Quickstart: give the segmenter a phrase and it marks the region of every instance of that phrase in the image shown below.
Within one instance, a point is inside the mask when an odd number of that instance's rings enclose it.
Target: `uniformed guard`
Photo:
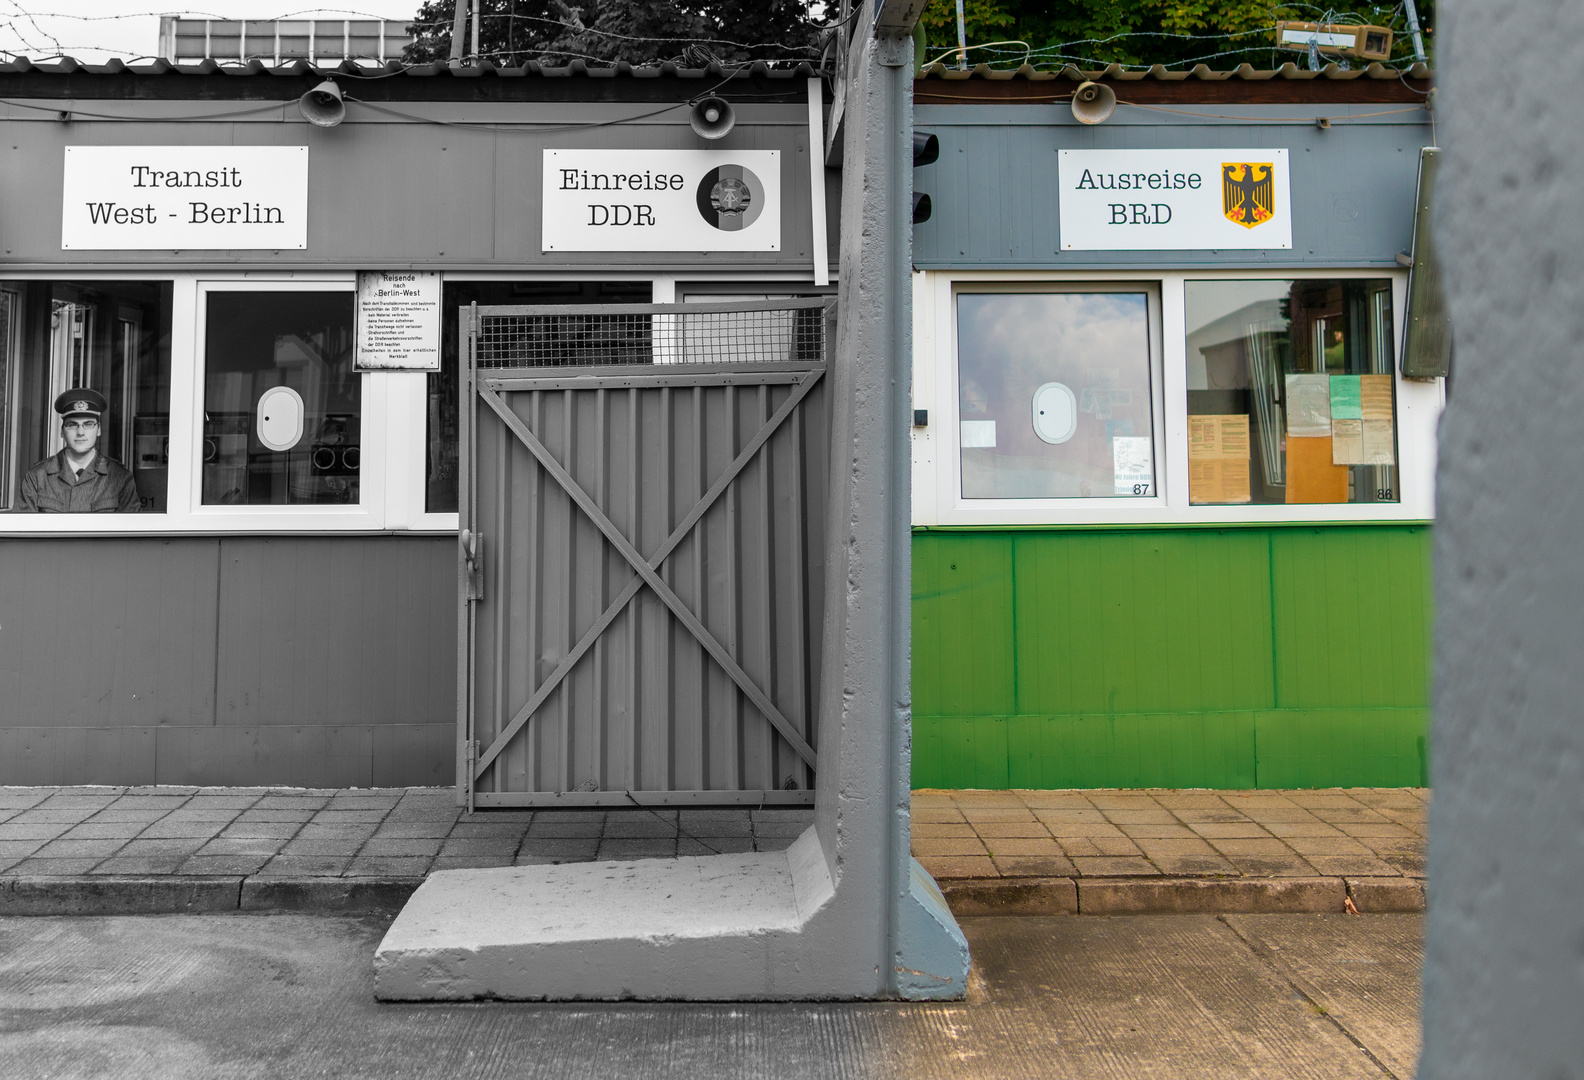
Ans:
[[[134,479],[127,469],[98,450],[103,416],[107,409],[106,397],[93,389],[80,388],[66,391],[55,400],[54,409],[61,417],[61,432],[64,444],[60,452],[33,465],[23,476],[16,512],[63,513],[139,512],[141,504]]]

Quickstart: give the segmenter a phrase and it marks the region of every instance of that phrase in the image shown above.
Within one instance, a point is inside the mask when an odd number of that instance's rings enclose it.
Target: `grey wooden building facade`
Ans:
[[[0,501],[22,511],[28,466],[56,451],[52,390],[86,382],[113,387],[102,445],[135,475],[144,513],[54,518],[17,512],[0,517],[0,784],[283,784],[313,786],[451,784],[457,776],[458,615],[457,310],[467,304],[679,303],[819,294],[829,279],[839,207],[838,178],[810,137],[812,70],[544,69],[386,69],[279,67],[30,65],[0,65],[0,315],[5,319],[0,388]],[[68,245],[68,148],[307,147],[306,246],[233,249],[95,249]],[[545,251],[540,195],[546,149],[670,151],[726,148],[780,153],[778,251]],[[348,349],[356,275],[369,270],[440,272],[445,306],[442,372],[335,370],[302,394],[310,421],[301,461],[269,472],[249,463],[253,371],[321,369]],[[727,139],[707,143],[688,127],[689,102],[712,90],[733,101],[738,123]],[[348,96],[346,120],[328,129],[303,122],[297,100],[328,74]]]

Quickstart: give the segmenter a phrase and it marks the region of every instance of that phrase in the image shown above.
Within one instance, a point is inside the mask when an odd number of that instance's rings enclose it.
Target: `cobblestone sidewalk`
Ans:
[[[1032,791],[914,791],[912,841],[914,855],[939,880],[1035,877],[1313,877],[1424,878],[1428,789],[1331,789],[1319,790],[1203,791],[1139,790]]]
[[[398,904],[431,870],[783,850],[813,821],[812,809],[662,809],[490,811],[464,815],[449,789],[0,788],[0,913],[304,909]],[[959,914],[1137,913],[1151,911],[1289,911],[1422,910],[1428,791],[1420,789],[1352,789],[1312,791],[915,791],[913,798],[912,852],[934,876]]]
[[[741,810],[493,811],[464,815],[448,789],[368,790],[148,788],[0,788],[0,876],[115,875],[210,875],[420,877],[433,870],[785,849],[812,821],[812,810],[788,809]]]

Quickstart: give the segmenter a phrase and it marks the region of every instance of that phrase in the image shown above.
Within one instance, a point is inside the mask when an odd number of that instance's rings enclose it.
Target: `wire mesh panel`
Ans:
[[[606,306],[507,307],[489,306],[476,308],[476,363],[478,368],[675,364],[708,365],[781,362],[802,363],[823,361],[829,300],[809,299],[728,304],[623,305],[618,311]]]
[[[823,549],[829,430],[823,350],[833,307],[820,300],[678,307],[477,308],[470,321],[463,463],[464,573],[476,597],[465,604],[463,746],[469,792],[478,805],[811,803],[815,773],[814,720],[822,623]]]

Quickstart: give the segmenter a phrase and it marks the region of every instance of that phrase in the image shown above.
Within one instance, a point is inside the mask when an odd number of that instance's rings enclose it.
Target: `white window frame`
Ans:
[[[427,372],[363,372],[360,503],[352,506],[204,505],[200,502],[206,299],[210,292],[355,291],[355,272],[246,271],[173,273],[154,266],[108,272],[82,271],[66,265],[46,272],[3,273],[8,281],[164,281],[172,283],[167,511],[163,513],[54,515],[50,514],[0,514],[0,536],[187,535],[220,534],[455,533],[458,515],[424,512],[427,417]]]
[[[1437,422],[1445,401],[1443,381],[1404,380],[1394,362],[1393,379],[1396,388],[1399,503],[1191,505],[1188,490],[1185,283],[1191,280],[1390,278],[1392,282],[1394,357],[1400,355],[1407,274],[1394,268],[1245,268],[1229,270],[1161,271],[922,271],[914,274],[914,410],[928,410],[928,425],[913,428],[913,525],[957,527],[1419,522],[1433,521]],[[1156,427],[1157,498],[963,499],[961,492],[958,410],[956,299],[960,286],[1000,285],[1013,290],[1059,284],[1070,286],[1089,282],[1108,285],[1134,282],[1158,286],[1161,312],[1159,369],[1152,371],[1152,392],[1159,395],[1165,422]]]
[[[256,269],[176,272],[156,266],[94,271],[64,265],[44,271],[0,272],[0,279],[22,281],[138,281],[172,283],[167,511],[163,513],[54,515],[0,513],[0,536],[363,534],[376,533],[455,534],[460,526],[458,512],[427,512],[428,372],[375,371],[362,373],[360,504],[350,506],[204,505],[201,501],[201,455],[205,369],[203,350],[208,295],[213,292],[356,291],[356,271],[287,271]],[[678,275],[620,272],[592,268],[576,271],[444,271],[442,283],[477,281],[649,281],[654,303],[676,303],[677,283],[731,285],[733,279],[704,271]],[[754,284],[784,283],[793,291],[813,287],[810,273],[768,270],[753,275]]]

